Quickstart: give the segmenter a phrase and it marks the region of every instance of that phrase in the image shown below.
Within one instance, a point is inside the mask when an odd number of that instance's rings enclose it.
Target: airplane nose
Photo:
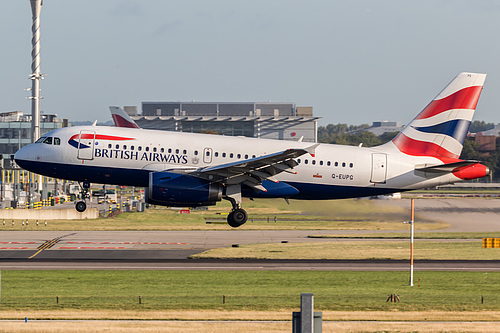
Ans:
[[[29,160],[29,156],[28,151],[29,150],[28,146],[26,146],[17,151],[14,155],[14,159],[17,165],[18,165],[22,168],[24,168],[24,164]]]

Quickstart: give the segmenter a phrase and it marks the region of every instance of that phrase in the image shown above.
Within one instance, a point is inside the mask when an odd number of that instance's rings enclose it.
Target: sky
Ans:
[[[74,121],[111,121],[108,106],[136,105],[140,111],[141,101],[257,102],[292,102],[299,106],[312,106],[314,115],[321,118],[320,125],[335,123],[361,124],[384,120],[395,120],[406,124],[461,71],[488,73],[474,120],[499,123],[500,87],[500,44],[497,39],[500,29],[500,2],[488,0],[431,0],[333,1],[260,0],[246,1],[224,0],[90,0],[84,1],[44,0],[41,12],[41,71],[46,75],[41,84],[41,111]],[[0,112],[19,110],[31,114],[30,92],[23,89],[31,87],[31,9],[29,0],[1,0],[0,8]]]

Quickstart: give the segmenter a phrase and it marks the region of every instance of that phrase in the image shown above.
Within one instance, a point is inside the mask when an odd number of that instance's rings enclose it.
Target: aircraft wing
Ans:
[[[306,148],[290,149],[254,158],[213,166],[200,168],[188,174],[210,180],[227,184],[244,184],[257,190],[266,191],[262,184],[262,180],[268,180],[277,183],[278,181],[273,177],[281,172],[296,173],[290,170],[299,164],[294,159],[308,153],[314,156],[314,150],[320,144],[316,144]]]

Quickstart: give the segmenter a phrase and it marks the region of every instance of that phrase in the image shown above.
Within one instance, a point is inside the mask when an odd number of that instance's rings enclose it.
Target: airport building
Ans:
[[[11,167],[7,164],[11,161],[11,157],[18,149],[31,143],[31,115],[24,115],[22,111],[11,111],[9,112],[0,112],[0,157],[6,163],[1,165],[4,167]],[[68,126],[68,122],[67,119],[59,119],[55,114],[42,114],[40,121],[40,136],[52,130]]]
[[[298,107],[293,103],[277,103],[267,102],[263,103],[251,102],[244,103],[190,102],[142,102],[142,114],[138,116],[136,107],[124,107],[124,109],[141,128],[198,133],[208,133],[224,135],[286,140],[299,140],[302,136],[304,142],[317,142],[317,122],[320,117],[313,117],[312,107]]]

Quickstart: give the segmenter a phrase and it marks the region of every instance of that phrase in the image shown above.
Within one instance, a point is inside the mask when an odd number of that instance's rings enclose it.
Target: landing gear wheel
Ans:
[[[228,215],[227,220],[229,225],[234,228],[238,227],[244,224],[247,220],[248,216],[245,210],[241,209],[235,209]]]
[[[86,201],[78,201],[75,205],[76,210],[79,212],[84,212],[86,210],[87,206],[85,202]]]

